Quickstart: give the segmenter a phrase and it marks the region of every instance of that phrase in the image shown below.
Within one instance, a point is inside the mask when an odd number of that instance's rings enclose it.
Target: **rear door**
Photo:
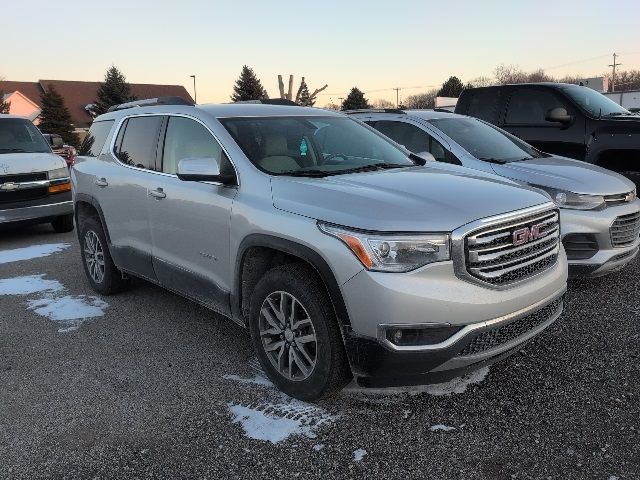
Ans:
[[[108,230],[112,247],[111,252],[116,263],[119,267],[151,280],[156,279],[152,263],[152,247],[148,207],[149,203],[148,192],[155,184],[154,180],[157,176],[157,149],[159,136],[164,119],[161,115],[131,116],[120,123],[117,135],[111,146],[102,154],[103,160],[95,170],[94,187],[93,192],[102,209]]]
[[[513,134],[542,151],[577,159],[583,159],[586,151],[585,146],[585,119],[576,108],[558,92],[551,88],[535,87],[515,87],[508,98],[503,128]],[[556,122],[551,122],[546,120],[547,113],[554,108],[565,108],[569,114],[574,116],[574,121],[566,125]]]
[[[204,124],[193,118],[181,116],[169,116],[161,146],[161,175],[155,175],[151,184],[149,205],[153,246],[153,265],[161,284],[168,289],[181,293],[223,313],[230,312],[229,296],[231,289],[230,256],[230,219],[233,200],[237,192],[237,187],[208,182],[182,181],[176,175],[178,163],[185,158],[206,158],[218,163],[222,174],[235,174],[233,167],[219,142]]]

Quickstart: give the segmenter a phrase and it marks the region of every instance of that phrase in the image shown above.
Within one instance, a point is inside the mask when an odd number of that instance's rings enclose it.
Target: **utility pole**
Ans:
[[[609,65],[613,69],[612,74],[612,86],[611,91],[614,92],[615,90],[615,79],[616,67],[623,65],[620,63],[616,63],[616,58],[619,56],[615,53],[613,53],[613,64]]]
[[[392,89],[396,91],[396,107],[399,108],[399,91],[403,89],[397,87]]]
[[[193,78],[194,97],[194,103],[198,104],[197,103],[196,83],[196,75],[190,75],[191,78]]]

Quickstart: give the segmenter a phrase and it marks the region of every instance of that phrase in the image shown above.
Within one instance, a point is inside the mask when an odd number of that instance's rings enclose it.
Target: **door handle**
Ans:
[[[166,193],[164,193],[162,188],[159,188],[155,190],[150,190],[148,193],[148,195],[157,199],[162,199],[166,197]]]
[[[96,185],[101,188],[107,187],[108,185],[108,183],[104,177],[94,181],[95,185]]]

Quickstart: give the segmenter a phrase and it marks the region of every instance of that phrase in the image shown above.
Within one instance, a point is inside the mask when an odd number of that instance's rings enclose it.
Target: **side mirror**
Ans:
[[[568,114],[567,110],[563,107],[554,108],[549,110],[545,116],[545,120],[552,122],[556,122],[564,124],[567,124],[573,121],[573,116]]]
[[[49,138],[51,138],[51,143],[52,147],[57,148],[62,148],[64,145],[63,138],[57,135],[53,135]]]
[[[225,184],[230,184],[234,182],[235,177],[232,175],[222,175],[217,161],[211,157],[188,157],[179,161],[177,168],[177,175],[180,180],[187,181],[206,181],[219,182]]]
[[[426,151],[422,151],[424,152],[419,152],[415,154],[426,162],[435,162],[437,161],[434,156],[430,152]]]

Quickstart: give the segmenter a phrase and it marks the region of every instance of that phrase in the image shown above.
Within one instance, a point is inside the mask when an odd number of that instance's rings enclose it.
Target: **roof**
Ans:
[[[38,82],[5,81],[0,81],[0,90],[7,94],[17,91],[19,91],[26,97],[40,107],[41,105],[40,99],[42,90]]]
[[[401,116],[404,118],[416,117],[427,120],[439,119],[442,118],[467,117],[450,112],[446,112],[428,109],[409,109],[394,111],[384,111],[372,109],[368,111],[364,110],[352,113],[350,116],[357,118],[367,116],[373,114],[377,116],[382,116],[387,115],[397,117]]]

